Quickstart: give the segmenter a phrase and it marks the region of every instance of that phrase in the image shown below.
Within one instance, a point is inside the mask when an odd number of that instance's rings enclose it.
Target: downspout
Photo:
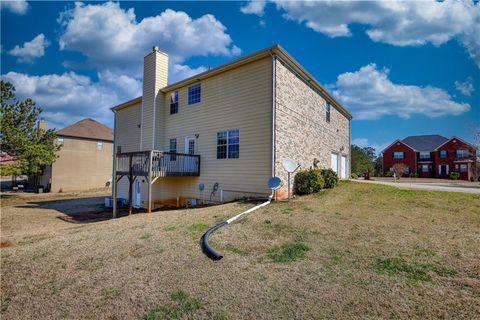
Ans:
[[[271,50],[268,51],[268,52],[272,58],[272,124],[271,122],[272,128],[272,149],[271,166],[272,164],[271,172],[271,176],[274,177],[275,176],[276,148],[276,126],[275,128],[276,120],[276,55],[272,54]]]
[[[113,203],[112,214],[112,218],[116,218],[117,216],[117,177],[116,173],[117,169],[117,164],[116,145],[117,141],[116,136],[117,131],[116,124],[116,118],[117,114],[115,110],[113,110],[114,114],[114,139],[112,157],[113,155],[113,162],[112,183],[112,191]]]

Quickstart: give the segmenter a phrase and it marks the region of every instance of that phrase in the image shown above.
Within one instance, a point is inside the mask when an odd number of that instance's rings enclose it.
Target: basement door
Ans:
[[[135,208],[140,208],[141,206],[141,183],[139,180],[135,180],[134,183],[134,187],[133,202],[132,206]]]
[[[195,153],[196,143],[196,139],[194,138],[186,137],[185,140],[185,148],[184,152],[185,154],[194,155]],[[185,157],[184,160],[185,171],[188,172],[194,172],[195,170],[195,160],[197,160],[193,157]]]

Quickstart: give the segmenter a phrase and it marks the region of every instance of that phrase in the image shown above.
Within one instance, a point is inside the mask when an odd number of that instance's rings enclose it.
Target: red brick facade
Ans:
[[[411,173],[416,173],[416,154],[414,150],[400,141],[397,141],[388,148],[383,152],[383,162],[384,174],[389,171],[395,163],[404,163],[409,169],[407,175]],[[394,159],[395,152],[403,152],[403,159]]]
[[[398,140],[384,150],[383,155],[383,170],[385,175],[390,170],[395,163],[404,163],[410,170],[404,175],[416,174],[420,177],[427,178],[449,178],[451,172],[459,172],[459,179],[468,180],[475,178],[476,170],[476,149],[471,145],[462,141],[456,137],[453,137],[435,149],[428,152],[420,152]],[[394,156],[395,152],[403,152],[403,159],[398,159],[399,153],[396,159]]]

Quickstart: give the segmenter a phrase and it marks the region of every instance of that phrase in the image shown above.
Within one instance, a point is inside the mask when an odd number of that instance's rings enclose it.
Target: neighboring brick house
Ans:
[[[384,174],[392,170],[395,163],[402,163],[406,165],[407,169],[405,176],[414,174],[424,178],[448,178],[451,172],[458,172],[461,180],[470,180],[476,176],[476,148],[472,145],[455,136],[449,139],[439,135],[422,135],[420,136],[410,136],[402,140],[396,140],[389,146],[383,150],[383,168]]]
[[[134,206],[150,209],[166,204],[184,205],[207,201],[226,201],[249,195],[268,195],[270,191],[266,183],[271,176],[279,176],[285,184],[277,195],[286,196],[287,174],[280,163],[285,159],[291,159],[300,163],[303,168],[311,167],[315,158],[319,160],[319,166],[332,168],[343,178],[350,178],[350,126],[351,114],[297,62],[280,46],[276,45],[173,84],[168,84],[168,55],[156,48],[144,58],[143,96],[111,108],[115,114],[115,148],[117,155],[114,163],[118,186],[118,197],[131,199]]]

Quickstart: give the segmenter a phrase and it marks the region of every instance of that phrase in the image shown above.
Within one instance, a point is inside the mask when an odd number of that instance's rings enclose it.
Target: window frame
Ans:
[[[178,148],[177,138],[170,138],[169,143],[170,161],[176,161],[176,155]],[[172,148],[172,144],[173,142],[173,146]]]
[[[177,90],[173,92],[172,91],[170,98],[170,114],[176,114],[178,113],[179,101],[179,91]]]
[[[431,157],[431,156],[430,152],[419,152],[419,159],[422,160],[430,159]],[[423,153],[423,157],[422,155]]]
[[[460,173],[464,173],[468,172],[468,165],[464,163],[461,163],[459,166],[459,171]]]
[[[448,151],[446,150],[440,150],[439,153],[439,158],[440,158],[444,159],[448,157]]]
[[[189,86],[187,92],[187,99],[188,105],[192,105],[196,104],[201,103],[201,83],[196,83],[196,84]],[[195,91],[198,87],[198,93]]]
[[[398,160],[405,159],[405,152],[401,151],[396,151],[398,152],[393,152],[393,159],[394,159]],[[396,154],[401,154],[401,157],[397,157]]]
[[[65,139],[62,137],[58,137],[57,140],[57,144],[61,146],[63,146],[65,142]]]
[[[102,151],[103,149],[104,144],[103,141],[97,141],[97,149],[98,151]]]
[[[469,157],[470,155],[469,150],[465,149],[457,149],[456,152],[456,158],[459,158],[464,159]]]
[[[216,153],[216,160],[235,159],[240,159],[240,129],[232,129],[230,130],[226,130],[217,132]],[[223,139],[226,143],[218,143]],[[236,140],[236,142],[232,142],[232,140]],[[237,146],[237,148],[234,147]]]
[[[326,122],[329,123],[330,123],[331,117],[331,107],[330,103],[327,102],[325,106],[326,116]]]

